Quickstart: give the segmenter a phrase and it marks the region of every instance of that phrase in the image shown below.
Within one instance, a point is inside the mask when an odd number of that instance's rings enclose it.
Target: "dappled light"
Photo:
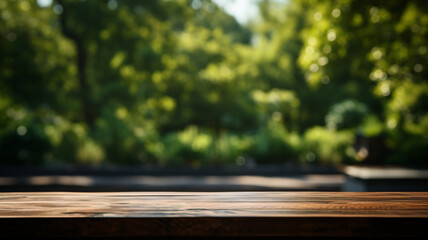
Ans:
[[[428,52],[428,5],[423,1],[312,1],[308,0],[244,1],[200,0],[154,1],[111,0],[102,1],[55,0],[17,0],[0,2],[0,165],[43,165],[47,166],[70,165],[139,165],[161,167],[234,167],[251,169],[261,165],[312,164],[396,164],[425,165],[428,146]],[[32,181],[55,181],[39,178]],[[83,179],[81,184],[89,184],[90,180]]]

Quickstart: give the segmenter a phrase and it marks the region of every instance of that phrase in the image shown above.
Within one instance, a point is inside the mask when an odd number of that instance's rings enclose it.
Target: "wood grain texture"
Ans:
[[[371,193],[319,192],[220,192],[210,193],[180,192],[146,192],[90,193],[50,192],[48,193],[1,193],[0,201],[0,236],[7,237],[100,237],[175,236],[283,236],[306,237],[334,236],[339,237],[427,237],[428,215],[428,193]]]

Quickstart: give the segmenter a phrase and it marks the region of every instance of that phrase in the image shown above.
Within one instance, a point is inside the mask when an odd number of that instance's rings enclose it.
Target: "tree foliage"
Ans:
[[[261,19],[243,26],[212,1],[145,1],[117,0],[101,1],[57,0],[44,7],[35,0],[0,1],[0,126],[0,164],[99,164],[103,163],[200,166],[205,165],[243,165],[257,163],[315,162],[328,163],[364,161],[353,147],[355,133],[381,138],[388,150],[382,156],[385,163],[423,163],[428,145],[428,84],[427,80],[428,8],[426,1],[367,1],[347,0],[327,1],[293,0],[285,4],[277,1],[259,1]]]

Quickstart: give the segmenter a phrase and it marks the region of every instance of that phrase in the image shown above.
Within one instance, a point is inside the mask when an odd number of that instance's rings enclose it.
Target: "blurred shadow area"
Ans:
[[[340,175],[309,175],[305,176],[276,177],[256,176],[113,176],[108,177],[96,176],[42,176],[20,177],[0,177],[0,191],[4,192],[41,191],[137,191],[340,191],[344,178]]]
[[[60,169],[38,168],[9,168],[0,170],[0,192],[39,191],[155,191],[280,191],[340,191],[345,179],[336,169],[331,167],[306,168],[286,167],[281,168],[275,167],[262,167],[255,169],[248,169],[244,170],[239,168],[229,169],[215,169],[211,168],[197,169],[181,168],[169,169],[165,168],[153,169],[144,169],[119,167],[109,168],[64,168]]]

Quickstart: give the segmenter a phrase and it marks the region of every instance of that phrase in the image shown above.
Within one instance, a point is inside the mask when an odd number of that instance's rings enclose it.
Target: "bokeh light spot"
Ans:
[[[309,55],[312,55],[314,52],[314,48],[311,46],[309,46],[305,48],[305,52]]]
[[[197,9],[201,8],[202,4],[203,3],[199,0],[193,0],[191,4],[192,8],[196,10]]]
[[[43,8],[45,7],[49,7],[52,3],[52,0],[37,0],[37,5]]]
[[[316,155],[312,152],[310,152],[306,154],[306,159],[308,162],[312,162],[316,159]]]
[[[22,126],[17,127],[17,130],[16,131],[19,136],[23,136],[27,133],[27,129],[26,127],[21,125]]]
[[[340,17],[341,13],[341,10],[336,8],[337,9],[333,9],[332,14],[332,16],[336,18]]]
[[[320,66],[324,66],[328,64],[329,61],[327,57],[324,56],[318,59],[318,63]]]
[[[315,12],[313,16],[314,20],[319,21],[323,18],[321,17],[323,17],[321,12],[316,12],[316,14]]]
[[[315,63],[313,64],[311,64],[309,68],[310,71],[313,72],[317,72],[319,69],[319,65]]]
[[[382,58],[383,54],[381,50],[380,52],[380,49],[376,48],[374,48],[372,52],[372,54],[373,58],[377,60],[381,58]]]
[[[115,0],[109,0],[107,4],[107,5],[110,10],[114,10],[117,9],[118,5],[117,1]]]
[[[330,78],[327,76],[323,76],[321,79],[321,83],[325,85],[329,83],[330,82]]]
[[[327,39],[330,41],[334,41],[336,38],[336,33],[334,31],[330,31],[327,35]]]
[[[415,70],[413,71],[420,73],[418,72],[422,72],[423,68],[422,64],[415,64],[413,69]]]
[[[63,10],[63,7],[61,5],[57,4],[53,7],[53,9],[54,13],[58,15],[62,14]]]
[[[385,85],[384,84],[381,88],[381,92],[383,96],[389,96],[390,94],[390,90],[389,86]]]
[[[326,45],[323,47],[323,51],[325,54],[329,54],[330,53],[332,49],[330,45]]]

